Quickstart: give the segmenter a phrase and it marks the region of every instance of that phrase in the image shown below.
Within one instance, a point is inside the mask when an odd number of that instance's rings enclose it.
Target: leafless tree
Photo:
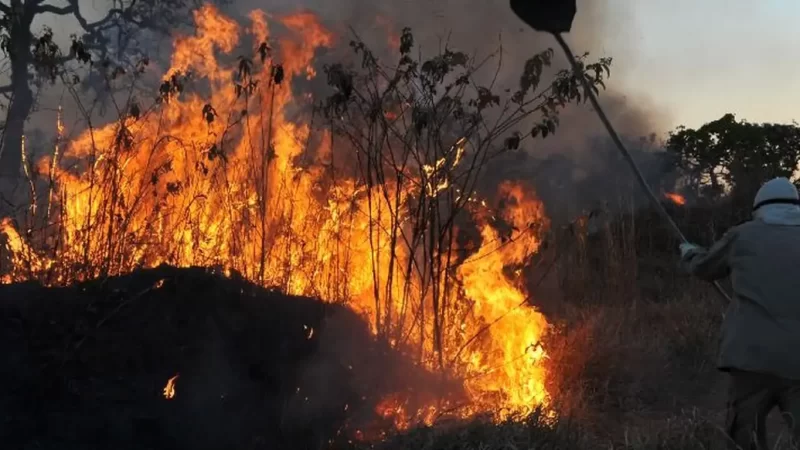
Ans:
[[[22,161],[22,147],[25,123],[34,108],[36,87],[65,80],[69,63],[91,64],[113,60],[120,65],[131,54],[130,49],[137,47],[136,38],[140,32],[167,34],[191,21],[190,11],[200,0],[110,0],[103,17],[95,21],[86,19],[98,11],[88,11],[86,2],[79,0],[0,0],[0,51],[7,61],[9,83],[0,87],[0,92],[8,102],[7,116],[0,143],[0,176],[16,178],[19,174]],[[76,20],[80,32],[71,36],[71,44],[66,51],[57,44],[53,31],[46,27],[40,30],[34,30],[36,20],[47,20],[69,18]]]

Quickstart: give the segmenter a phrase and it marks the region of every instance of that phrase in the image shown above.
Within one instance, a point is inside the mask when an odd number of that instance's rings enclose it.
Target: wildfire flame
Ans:
[[[677,205],[678,205],[682,206],[686,204],[686,200],[685,197],[679,194],[675,193],[667,193],[666,192],[665,197]]]
[[[164,398],[169,399],[174,398],[176,393],[175,389],[175,385],[178,378],[179,378],[179,374],[176,374],[168,380],[163,390],[163,394]]]
[[[208,5],[195,11],[196,34],[175,39],[171,66],[163,75],[162,100],[151,108],[138,108],[117,122],[85,132],[70,142],[62,141],[63,127],[59,114],[57,154],[37,166],[54,180],[54,216],[58,217],[57,245],[46,252],[35,250],[53,239],[38,242],[18,232],[9,218],[0,223],[15,269],[4,277],[5,283],[38,277],[54,285],[160,265],[225,267],[260,285],[278,287],[291,294],[316,296],[332,301],[342,300],[369,319],[373,333],[391,333],[406,338],[396,346],[414,350],[421,366],[433,370],[445,370],[462,381],[469,402],[452,414],[466,418],[478,413],[489,413],[499,420],[548,403],[541,339],[548,326],[545,317],[527,303],[528,297],[519,280],[504,275],[505,268],[520,265],[539,248],[539,238],[530,225],[548,226],[542,205],[529,188],[517,183],[503,183],[497,193],[510,201],[500,216],[517,231],[507,241],[492,227],[493,214],[474,212],[482,241],[454,272],[455,281],[421,289],[425,280],[404,276],[397,267],[422,257],[402,248],[396,237],[382,230],[410,219],[389,214],[368,200],[369,189],[350,176],[331,181],[326,169],[333,150],[330,139],[320,139],[318,148],[308,151],[313,126],[287,113],[310,105],[306,95],[293,95],[290,80],[314,77],[314,51],[332,45],[335,37],[307,12],[280,18],[288,34],[273,42],[265,12],[250,13],[251,27],[244,27]],[[400,428],[432,421],[451,405],[433,404],[413,407],[400,395],[387,396],[377,410]],[[449,189],[448,171],[463,159],[464,139],[456,141],[447,157],[419,166],[420,185],[431,197]],[[227,64],[224,59],[237,49],[245,33],[257,42],[263,65],[249,61]],[[443,291],[446,324],[435,322],[430,290]],[[179,83],[187,72],[205,82],[208,93],[201,94],[184,89]],[[175,394],[176,374],[164,388],[164,398],[171,399]],[[414,195],[396,187],[394,194],[401,202]],[[314,329],[305,329],[308,340],[314,336]],[[442,335],[437,347],[437,327]]]

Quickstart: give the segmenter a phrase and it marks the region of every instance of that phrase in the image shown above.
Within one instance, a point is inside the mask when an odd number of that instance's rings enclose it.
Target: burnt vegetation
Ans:
[[[535,180],[490,184],[492,164],[531,153],[546,139],[563,132],[562,112],[586,102],[582,78],[599,94],[610,74],[611,59],[579,55],[580,72],[557,69],[553,49],[544,49],[522,62],[518,85],[506,89],[497,83],[502,51],[480,60],[447,45],[437,56],[420,57],[411,28],[402,29],[391,64],[353,32],[348,57],[316,68],[325,93],[302,105],[293,86],[309,76],[277,42],[257,41],[229,63],[234,68],[222,82],[181,66],[151,87],[145,81],[152,61],[134,51],[141,32],[163,33],[192,2],[122,1],[97,23],[86,22],[76,0],[58,8],[39,1],[0,3],[0,42],[11,66],[8,113],[0,165],[22,175],[24,199],[4,199],[0,343],[7,360],[0,374],[0,439],[14,448],[292,448],[475,449],[540,448],[708,449],[722,446],[720,377],[712,367],[723,306],[710,288],[677,272],[674,237],[616,168],[621,163],[599,142],[596,156],[605,161],[581,181],[567,178],[580,164],[555,156],[539,162]],[[636,156],[652,165],[653,185],[686,201],[680,205],[664,200],[690,238],[706,244],[746,216],[747,205],[761,179],[792,174],[800,159],[796,125],[751,124],[728,115],[697,129],[680,128]],[[470,355],[500,354],[511,337],[493,333],[509,316],[533,327],[542,310],[549,325],[521,356],[545,348],[549,409],[534,403],[502,415],[489,406],[506,401],[496,390],[478,397],[463,384],[519,363],[520,354],[474,370]],[[55,146],[26,146],[24,122],[34,107],[34,90],[49,85],[65,86],[86,121],[80,144],[70,148],[59,133]],[[469,295],[465,267],[531,241],[536,248],[490,272],[520,294],[521,301],[490,317],[482,316]],[[583,214],[550,223],[544,213],[562,208],[563,192],[554,188],[541,209],[525,209],[548,182],[566,180],[596,201],[582,202]],[[54,43],[53,31],[31,32],[33,17],[74,15],[86,34],[73,37],[67,52]],[[102,95],[111,98],[118,117],[102,127],[92,121],[89,93],[78,88],[88,73],[102,80]],[[175,398],[164,398],[164,384],[175,376]],[[216,82],[232,95],[213,97]]]

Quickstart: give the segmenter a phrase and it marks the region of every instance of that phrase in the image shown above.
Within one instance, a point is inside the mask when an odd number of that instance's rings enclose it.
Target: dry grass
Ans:
[[[549,339],[551,371],[556,374],[550,387],[555,399],[555,405],[562,417],[555,425],[549,424],[536,412],[526,419],[492,425],[478,421],[471,424],[433,429],[421,429],[389,440],[377,448],[443,450],[448,449],[563,449],[700,450],[729,448],[724,431],[725,377],[714,367],[721,307],[707,287],[691,284],[696,295],[688,295],[662,303],[635,303],[626,307],[617,304],[572,307],[571,313],[553,332]],[[785,428],[777,416],[769,422],[772,449],[795,449],[786,443]]]
[[[641,269],[642,251],[620,252],[622,239],[606,238],[599,252],[589,244],[573,251],[581,255],[569,255],[562,270],[566,275],[564,280],[578,295],[566,295],[549,316],[554,326],[547,340],[551,378],[549,388],[561,419],[553,427],[534,414],[525,420],[492,426],[480,422],[458,428],[438,430],[421,430],[391,440],[382,448],[395,449],[578,449],[590,448],[644,450],[722,449],[730,447],[724,431],[727,379],[715,366],[721,321],[725,306],[710,286],[690,279],[673,268],[653,274]],[[783,423],[775,412],[768,426],[772,449],[789,449]],[[629,268],[604,277],[588,266],[598,259],[607,263],[609,267]],[[665,286],[656,294],[642,286]],[[646,255],[667,260],[671,255]],[[593,280],[580,276],[589,273]]]
[[[698,286],[694,286],[698,295],[688,295],[660,303],[636,301],[626,304],[605,304],[593,302],[592,306],[573,306],[549,338],[551,373],[555,374],[550,387],[560,411],[578,424],[597,446],[627,448],[709,448],[710,443],[722,439],[720,410],[724,405],[723,379],[714,367],[718,330],[721,318],[719,305]]]
[[[424,450],[452,450],[461,449],[466,450],[479,449],[483,450],[506,449],[551,449],[582,448],[590,444],[577,428],[566,422],[561,422],[555,425],[547,425],[540,411],[536,411],[528,417],[510,420],[494,425],[478,420],[472,423],[449,426],[417,429],[409,433],[397,436],[374,447],[381,450],[415,449]]]

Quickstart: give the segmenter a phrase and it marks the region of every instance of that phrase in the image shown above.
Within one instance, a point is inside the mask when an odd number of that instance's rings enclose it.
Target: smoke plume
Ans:
[[[342,48],[355,31],[379,56],[389,34],[398,35],[404,27],[410,27],[423,57],[434,55],[446,46],[480,57],[489,55],[502,47],[501,69],[497,79],[497,91],[516,88],[525,61],[536,53],[556,45],[551,36],[531,30],[512,13],[507,0],[447,0],[435,2],[420,0],[352,0],[337,2],[318,0],[274,0],[267,5],[253,0],[237,0],[229,7],[232,14],[245,16],[252,8],[267,8],[269,13],[277,15],[303,9],[313,11],[340,36]],[[489,196],[501,180],[522,180],[534,185],[547,206],[548,214],[556,221],[568,220],[585,210],[599,207],[614,208],[611,204],[619,199],[619,191],[632,188],[629,169],[619,157],[599,120],[588,104],[571,106],[561,113],[561,125],[555,136],[529,142],[521,152],[494,161],[480,189]],[[652,152],[657,143],[652,140],[653,134],[663,132],[667,118],[647,100],[629,96],[621,83],[626,58],[634,58],[633,52],[624,47],[620,53],[608,53],[605,49],[610,36],[632,26],[631,22],[605,2],[578,0],[578,12],[568,39],[575,54],[590,53],[590,59],[608,56],[623,64],[612,64],[607,90],[601,92],[601,104],[619,133],[626,138],[638,161],[646,167],[647,176],[657,183],[664,173],[660,154]],[[557,50],[553,64],[559,68],[566,68],[566,58]],[[493,77],[496,65],[489,64]]]
[[[490,55],[500,47],[502,60],[496,59],[490,65],[492,78],[496,64],[501,64],[496,91],[516,88],[525,61],[536,53],[556,45],[551,36],[531,30],[512,13],[507,0],[446,0],[434,2],[422,0],[349,0],[333,2],[324,0],[229,0],[222,9],[247,24],[247,13],[260,8],[275,17],[305,9],[314,12],[340,39],[333,51],[337,57],[351,51],[346,45],[356,32],[376,54],[391,60],[388,35],[398,36],[404,27],[410,27],[423,57],[435,55],[446,46],[480,57]],[[531,183],[545,202],[550,216],[557,221],[568,220],[577,214],[615,199],[618,190],[631,187],[628,169],[618,157],[601,124],[589,105],[572,105],[562,112],[560,128],[554,136],[527,142],[521,152],[503,157],[493,163],[481,186],[482,193],[490,195],[501,180],[514,179]],[[589,52],[591,59],[607,56],[614,58],[606,91],[601,92],[600,101],[615,127],[632,145],[632,150],[642,150],[642,137],[665,131],[666,117],[645,99],[630,97],[619,80],[624,79],[624,68],[635,55],[625,47],[609,53],[606,49],[611,36],[634,27],[631,21],[607,3],[584,0],[578,0],[578,11],[571,33],[566,37],[576,54]],[[45,90],[40,96],[38,110],[28,123],[27,130],[42,134],[35,141],[43,144],[29,147],[34,154],[39,146],[48,149],[54,128],[56,106],[62,104],[68,134],[74,136],[85,128],[86,104],[79,108],[63,88],[56,86]],[[150,46],[152,73],[168,66],[170,45],[166,39],[142,42]],[[105,102],[92,103],[90,111],[94,125],[114,119],[113,108],[106,97]],[[637,159],[653,169],[648,175],[658,181],[663,171],[657,155],[648,150],[637,152]],[[87,76],[83,86],[102,93],[102,81]],[[558,48],[553,63],[559,68],[567,67],[564,57]]]

